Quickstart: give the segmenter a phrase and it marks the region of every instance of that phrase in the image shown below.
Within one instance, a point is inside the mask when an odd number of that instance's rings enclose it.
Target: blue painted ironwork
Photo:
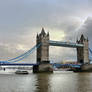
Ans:
[[[38,63],[0,63],[1,66],[29,66],[40,65]],[[58,65],[62,67],[63,66],[67,66],[75,68],[80,68],[81,66],[81,64],[60,64]],[[50,63],[53,64],[54,67],[56,65],[54,63]]]
[[[39,45],[35,46],[31,49],[22,57],[17,59],[17,60],[11,62],[17,62],[23,60],[23,59],[28,57],[29,55],[33,53],[34,50],[35,52],[35,49],[39,48],[41,44],[37,44]]]
[[[91,55],[89,57],[90,61],[92,61],[92,51],[89,47],[89,51]]]
[[[61,67],[65,66],[66,67],[79,68],[81,67],[81,64],[55,64],[57,63],[53,64],[53,66]]]
[[[49,43],[51,46],[57,46],[68,47],[75,48],[79,47],[83,47],[84,45],[83,44],[79,44],[70,42],[66,42],[58,41],[54,41],[50,40]]]
[[[17,62],[22,60],[27,57],[31,54],[32,54],[32,53],[35,49],[40,47],[41,43],[37,45],[36,45],[32,48],[23,54],[14,58],[10,59],[6,61],[0,61],[1,62],[6,63],[13,62]]]
[[[92,50],[89,48],[90,53],[92,54]]]
[[[39,64],[31,63],[33,64],[27,63],[0,63],[1,66],[32,66],[37,65]]]

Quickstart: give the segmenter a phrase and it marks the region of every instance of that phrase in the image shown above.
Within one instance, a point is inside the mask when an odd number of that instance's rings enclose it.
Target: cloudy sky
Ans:
[[[38,33],[40,33],[42,26],[47,31],[45,32],[50,32],[50,38],[51,40],[66,41],[76,42],[76,39],[80,37],[81,34],[85,34],[85,36],[89,38],[90,43],[90,47],[92,47],[91,43],[92,43],[92,0],[0,0],[0,60],[7,60],[7,59],[15,57],[25,52],[31,48],[35,45],[36,35]],[[63,60],[71,60],[76,61],[76,49],[65,48],[59,47],[50,47],[50,60],[54,62],[59,62]],[[36,54],[35,52],[26,59],[22,62],[35,62],[36,60]]]

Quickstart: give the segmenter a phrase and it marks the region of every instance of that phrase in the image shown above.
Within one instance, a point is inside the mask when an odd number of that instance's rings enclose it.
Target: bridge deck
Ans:
[[[34,64],[27,63],[0,63],[0,66],[30,66],[37,65],[39,64],[35,64],[33,63]]]
[[[31,63],[33,64],[29,63],[0,63],[0,66],[32,66],[37,65],[39,64]],[[81,65],[79,64],[59,64],[59,66],[69,66],[77,68],[80,68]],[[51,64],[55,66],[57,64],[52,63]]]

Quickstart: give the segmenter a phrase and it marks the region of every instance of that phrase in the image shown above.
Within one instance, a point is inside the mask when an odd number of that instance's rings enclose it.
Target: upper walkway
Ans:
[[[83,47],[83,44],[80,44],[69,42],[55,41],[49,40],[49,44],[52,46],[56,46],[69,47],[74,48]]]

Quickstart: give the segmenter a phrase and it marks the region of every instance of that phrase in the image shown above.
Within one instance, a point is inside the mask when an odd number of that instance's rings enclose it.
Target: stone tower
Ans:
[[[88,38],[86,39],[83,34],[82,34],[79,41],[78,39],[77,42],[79,44],[83,44],[85,46],[81,47],[78,47],[77,50],[77,61],[80,63],[84,63],[82,64],[87,63],[89,63],[89,43]]]
[[[49,63],[49,33],[46,34],[44,28],[42,28],[42,30],[40,34],[38,35],[37,33],[37,39],[36,37],[37,41],[36,43],[38,44],[36,45],[41,44],[41,45],[37,50],[37,63]]]
[[[44,28],[42,28],[42,30],[40,34],[37,34],[36,41],[37,46],[38,45],[41,44],[39,48],[37,48],[37,64],[39,65],[34,65],[33,68],[33,72],[36,73],[48,72],[52,73],[53,71],[53,67],[50,63],[49,58],[49,33],[45,33]]]

